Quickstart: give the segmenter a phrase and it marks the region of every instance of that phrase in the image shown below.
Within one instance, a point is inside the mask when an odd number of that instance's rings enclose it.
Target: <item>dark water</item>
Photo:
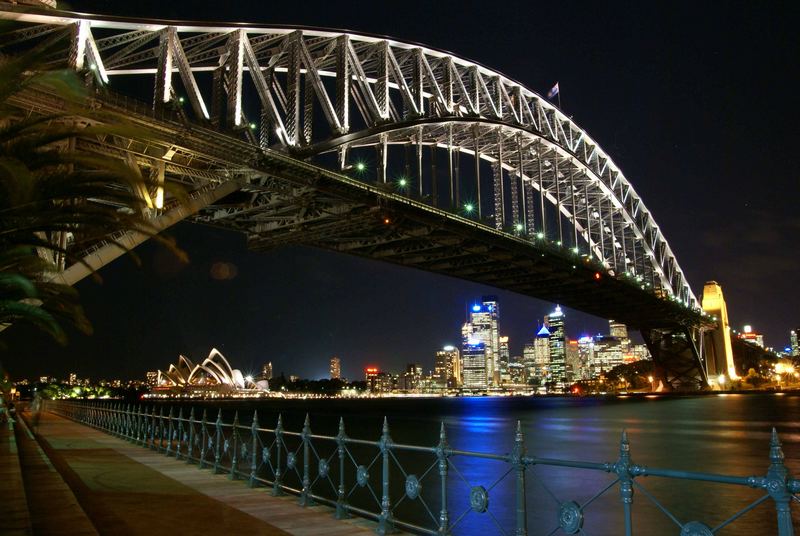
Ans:
[[[312,433],[335,435],[339,416],[344,418],[349,437],[378,441],[384,415],[388,418],[391,436],[396,443],[436,446],[441,422],[445,423],[448,444],[456,449],[503,454],[512,450],[517,420],[521,422],[527,453],[541,457],[612,463],[618,457],[621,431],[627,429],[633,461],[651,467],[719,473],[739,476],[764,475],[768,466],[770,431],[774,425],[779,432],[790,473],[800,475],[800,396],[765,394],[761,395],[719,395],[675,398],[488,398],[340,400],[273,400],[256,403],[218,402],[198,407],[223,408],[226,421],[236,409],[246,425],[257,408],[260,426],[272,428],[280,411],[286,429],[300,431],[305,413],[310,413]],[[491,534],[514,533],[515,482],[513,472],[496,482],[510,468],[503,462],[456,456],[447,481],[448,501],[451,524],[468,511],[456,526],[455,534]],[[764,492],[738,486],[647,477],[636,480],[681,523],[700,520],[713,528],[761,496]],[[609,474],[587,470],[538,466],[526,472],[529,534],[549,534],[557,527],[558,502],[573,501],[583,504],[614,480]],[[397,453],[402,472],[392,460],[393,503],[403,495],[404,473],[420,476],[432,468],[422,480],[423,497],[435,518],[439,515],[439,475],[432,456]],[[592,535],[622,534],[623,518],[618,486],[614,486],[585,509],[584,533]],[[636,490],[633,505],[634,535],[680,535],[680,528],[654,505],[644,491]],[[724,535],[777,534],[774,505],[770,499],[719,532]],[[405,499],[395,511],[398,517],[427,526],[436,526],[420,501]],[[490,490],[488,513],[469,512],[469,488],[480,485]],[[350,503],[379,509],[367,489],[355,489]],[[368,471],[376,496],[380,497],[380,459]],[[353,450],[358,462],[366,465],[375,458],[376,449]],[[322,459],[334,455],[336,445],[322,441],[314,444]],[[313,491],[331,495],[330,483],[319,480]],[[347,462],[347,479],[353,481],[356,466]],[[794,503],[794,522],[800,523],[800,504]],[[317,464],[312,462],[312,474],[316,474]]]

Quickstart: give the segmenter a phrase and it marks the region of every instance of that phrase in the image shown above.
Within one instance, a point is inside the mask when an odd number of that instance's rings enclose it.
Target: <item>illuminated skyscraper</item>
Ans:
[[[464,344],[462,351],[463,387],[467,389],[481,390],[485,390],[487,386],[486,347],[485,342],[480,341],[469,341]]]
[[[615,337],[609,336],[599,336],[595,339],[594,346],[594,368],[596,375],[607,372],[616,366],[623,364],[624,360],[624,348],[621,340]]]
[[[370,392],[375,393],[383,393],[390,392],[392,387],[391,379],[387,373],[381,371],[376,367],[367,367],[365,370],[365,381]]]
[[[510,378],[508,370],[510,360],[509,341],[509,336],[500,336],[499,341],[498,372],[501,384],[510,382]]]
[[[790,331],[790,340],[791,356],[800,356],[800,327]]]
[[[611,337],[615,337],[621,340],[624,339],[628,339],[627,325],[613,320],[609,320],[609,334]]]
[[[499,364],[500,350],[499,321],[499,308],[497,298],[493,296],[483,296],[481,304],[474,304],[470,309],[469,320],[462,329],[463,343],[462,350],[471,342],[480,341],[484,343],[484,351],[485,355],[487,387],[494,387],[500,384],[500,368]]]
[[[273,377],[273,367],[271,362],[266,362],[262,367],[262,373],[261,375],[263,379],[267,380],[271,380]]]
[[[330,360],[330,379],[341,379],[341,360],[337,357],[332,357]]]
[[[549,334],[549,367],[550,377],[547,383],[552,383],[553,389],[558,391],[562,391],[567,387],[566,368],[566,349],[565,344],[564,315],[559,305],[556,309],[550,314],[545,317],[545,322],[548,327]]]
[[[423,371],[422,365],[412,363],[407,365],[404,373],[399,378],[398,387],[402,390],[408,392],[418,392],[420,387]]]
[[[583,336],[578,339],[578,350],[580,362],[584,368],[581,374],[581,379],[589,379],[596,376],[597,374],[594,369],[594,338],[590,336]]]
[[[527,380],[538,385],[543,385],[548,375],[550,363],[550,333],[546,325],[542,325],[532,342],[525,346],[523,352],[523,363],[525,366]]]
[[[436,384],[443,388],[455,388],[461,385],[461,361],[458,349],[452,346],[445,346],[443,349],[436,352],[435,361],[435,365],[433,377]]]

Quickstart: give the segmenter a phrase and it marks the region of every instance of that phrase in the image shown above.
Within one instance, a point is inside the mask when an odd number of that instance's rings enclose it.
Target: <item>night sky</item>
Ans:
[[[558,80],[564,111],[591,134],[618,164],[652,211],[698,297],[706,280],[721,282],[734,328],[748,323],[765,334],[767,345],[783,348],[791,328],[800,326],[796,264],[800,255],[800,185],[798,75],[800,3],[779,3],[620,2],[609,8],[606,2],[235,2],[138,0],[134,2],[73,1],[73,10],[128,16],[285,24],[349,29],[423,43],[490,66],[543,95]],[[396,371],[411,361],[432,369],[434,351],[446,343],[457,343],[467,304],[486,293],[500,296],[501,332],[511,336],[511,354],[517,354],[551,304],[457,280],[380,263],[296,246],[260,255],[246,251],[244,236],[183,223],[171,231],[192,259],[185,267],[153,244],[141,247],[142,268],[123,258],[102,270],[102,286],[88,280],[77,285],[96,333],[89,337],[70,332],[71,343],[64,349],[25,329],[13,328],[7,336],[17,352],[5,357],[5,365],[15,377],[77,372],[80,376],[138,378],[147,370],[167,367],[181,352],[199,361],[216,345],[238,369],[253,370],[263,361],[273,361],[276,372],[323,378],[330,355],[342,357],[344,375],[357,378],[369,363]],[[567,331],[571,336],[605,330],[605,321],[568,310]],[[222,262],[236,266],[235,278],[212,278],[212,265]]]

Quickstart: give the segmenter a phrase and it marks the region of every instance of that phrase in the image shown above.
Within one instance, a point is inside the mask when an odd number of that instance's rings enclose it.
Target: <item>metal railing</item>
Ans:
[[[622,507],[625,536],[633,535],[633,494],[641,495],[678,527],[680,536],[710,536],[720,531],[763,503],[772,501],[777,517],[777,535],[793,536],[791,503],[799,502],[800,482],[789,474],[777,433],[772,429],[768,470],[764,476],[737,476],[653,468],[633,463],[627,434],[623,431],[617,461],[601,463],[545,458],[527,455],[522,431],[518,421],[512,452],[505,454],[474,452],[450,448],[443,423],[436,446],[409,445],[393,442],[386,419],[378,442],[348,437],[341,417],[337,435],[314,435],[307,414],[301,432],[286,430],[280,415],[274,428],[261,427],[255,410],[249,424],[240,422],[238,411],[230,422],[225,422],[220,408],[212,421],[205,409],[198,420],[193,407],[187,417],[182,406],[179,410],[118,404],[55,401],[47,404],[50,411],[164,454],[244,481],[250,486],[269,486],[273,495],[295,494],[303,507],[318,503],[333,506],[337,520],[353,514],[377,521],[376,533],[387,534],[398,528],[420,534],[470,534],[471,515],[488,517],[497,534],[527,535],[529,530],[528,482],[537,482],[557,504],[556,526],[536,526],[545,534],[588,534],[592,530],[584,525],[586,508],[616,487]],[[698,521],[683,522],[638,481],[644,476],[732,485],[762,490],[764,494],[714,527]],[[583,503],[558,499],[536,467],[579,469],[610,474],[609,482]],[[504,497],[513,497],[513,508],[499,500],[504,513],[489,509],[489,494],[502,483],[513,488]],[[500,470],[487,476],[488,485],[474,485],[468,477],[479,478],[486,472],[463,470],[473,463],[500,463]],[[462,495],[452,493],[456,487],[469,491]]]

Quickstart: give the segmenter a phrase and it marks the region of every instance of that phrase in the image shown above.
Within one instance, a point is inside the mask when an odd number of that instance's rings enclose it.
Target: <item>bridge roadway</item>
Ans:
[[[359,518],[336,520],[332,509],[324,506],[301,507],[294,496],[272,497],[267,488],[250,488],[223,475],[214,475],[197,467],[134,445],[51,413],[43,413],[34,436],[24,421],[16,425],[16,442],[19,446],[19,464],[12,453],[0,452],[0,470],[7,475],[16,474],[16,483],[0,512],[17,512],[14,517],[2,517],[0,531],[4,534],[77,536],[103,534],[145,535],[202,534],[248,534],[270,536],[350,536],[374,534],[375,523]],[[11,427],[0,431],[0,441],[15,443]],[[29,413],[24,418],[30,423]]]

